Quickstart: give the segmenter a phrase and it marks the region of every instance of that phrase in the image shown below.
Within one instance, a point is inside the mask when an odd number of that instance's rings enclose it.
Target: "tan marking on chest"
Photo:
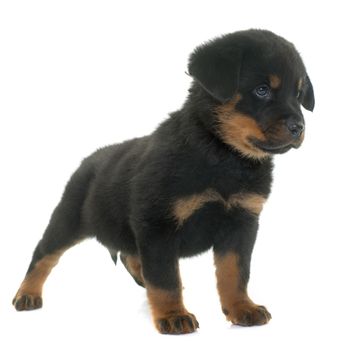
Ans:
[[[206,204],[212,202],[218,202],[222,204],[227,211],[234,207],[240,207],[256,215],[259,215],[263,207],[263,205],[266,200],[264,196],[254,193],[241,193],[232,195],[226,200],[217,192],[212,189],[208,189],[201,193],[188,196],[178,199],[174,202],[172,213],[178,224],[180,226],[197,211]]]
[[[193,195],[178,199],[175,203],[173,209],[173,215],[176,219],[179,225],[182,225],[184,221],[188,219],[193,213],[203,207],[206,203],[220,201],[222,200],[222,197],[215,191],[211,189],[207,189],[207,190],[201,193]]]
[[[265,204],[266,199],[264,196],[254,193],[244,193],[240,194],[237,194],[230,196],[229,201],[228,199],[229,207],[230,208],[234,206],[238,206],[243,208],[254,214],[259,215],[263,208],[264,202]]]

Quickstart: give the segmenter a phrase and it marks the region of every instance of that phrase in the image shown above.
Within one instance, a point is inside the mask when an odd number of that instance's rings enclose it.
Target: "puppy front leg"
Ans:
[[[143,275],[147,292],[148,300],[150,305],[154,323],[159,332],[165,334],[182,334],[194,332],[199,326],[195,316],[187,311],[183,303],[182,294],[182,286],[179,272],[178,259],[176,255],[175,248],[169,242],[170,241],[157,240],[147,241],[147,245],[140,246],[140,251]]]
[[[247,293],[247,285],[242,279],[241,275],[240,258],[235,252],[230,252],[223,255],[215,254],[215,260],[217,281],[217,285],[223,312],[226,316],[226,318],[234,324],[245,326],[262,325],[267,323],[271,318],[270,314],[264,306],[256,305],[249,297]]]
[[[272,317],[265,307],[254,303],[249,297],[247,293],[247,287],[250,271],[250,263],[252,250],[255,242],[257,227],[257,223],[256,218],[248,216],[245,225],[244,220],[240,220],[239,225],[235,232],[227,233],[220,242],[214,246],[214,259],[216,268],[217,286],[223,312],[228,320],[237,325],[245,326],[262,325],[267,323]]]

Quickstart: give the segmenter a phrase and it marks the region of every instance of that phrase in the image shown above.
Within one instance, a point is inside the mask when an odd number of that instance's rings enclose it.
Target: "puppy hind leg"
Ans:
[[[76,232],[69,231],[67,226],[66,228],[65,235],[60,234],[56,225],[52,225],[52,221],[51,221],[43,237],[39,242],[35,250],[30,264],[24,279],[19,288],[13,300],[13,304],[17,311],[36,309],[42,307],[42,292],[44,284],[51,271],[57,264],[60,258],[66,250],[73,246],[85,238],[81,236]],[[64,224],[58,227],[62,229]]]
[[[138,285],[145,288],[145,284],[142,272],[142,267],[140,258],[136,255],[131,255],[123,254],[124,253],[120,254],[120,258],[126,269],[130,274]]]
[[[42,294],[43,286],[46,280],[54,266],[56,266],[61,256],[65,252],[66,248],[62,248],[50,254],[46,254],[41,258],[37,260],[35,252],[27,273],[16,294],[13,300],[13,304],[17,311],[30,310],[38,309],[42,307]],[[40,242],[38,248],[40,247]]]
[[[52,215],[48,226],[42,238],[39,242],[35,250],[26,275],[13,300],[13,304],[18,311],[36,309],[42,307],[42,292],[43,286],[52,269],[58,262],[63,253],[68,249],[88,236],[81,233],[81,214],[87,191],[92,174],[91,170],[83,166],[74,174],[68,183],[62,198]]]

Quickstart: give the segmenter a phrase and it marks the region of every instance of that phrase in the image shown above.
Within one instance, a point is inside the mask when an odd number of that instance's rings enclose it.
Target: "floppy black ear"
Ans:
[[[228,52],[223,52],[212,43],[198,47],[192,54],[191,54],[188,67],[190,75],[208,92],[215,98],[221,102],[229,101],[232,98],[238,87],[241,62],[241,54],[240,50]]]
[[[312,84],[310,79],[309,76],[306,76],[304,91],[304,94],[303,92],[301,103],[304,108],[310,111],[313,111],[315,103],[314,93]]]

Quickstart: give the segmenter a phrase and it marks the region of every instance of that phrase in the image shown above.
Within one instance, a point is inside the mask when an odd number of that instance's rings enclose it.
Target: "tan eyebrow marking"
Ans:
[[[269,76],[270,84],[271,88],[275,89],[279,88],[281,84],[281,80],[278,76],[273,74]]]

